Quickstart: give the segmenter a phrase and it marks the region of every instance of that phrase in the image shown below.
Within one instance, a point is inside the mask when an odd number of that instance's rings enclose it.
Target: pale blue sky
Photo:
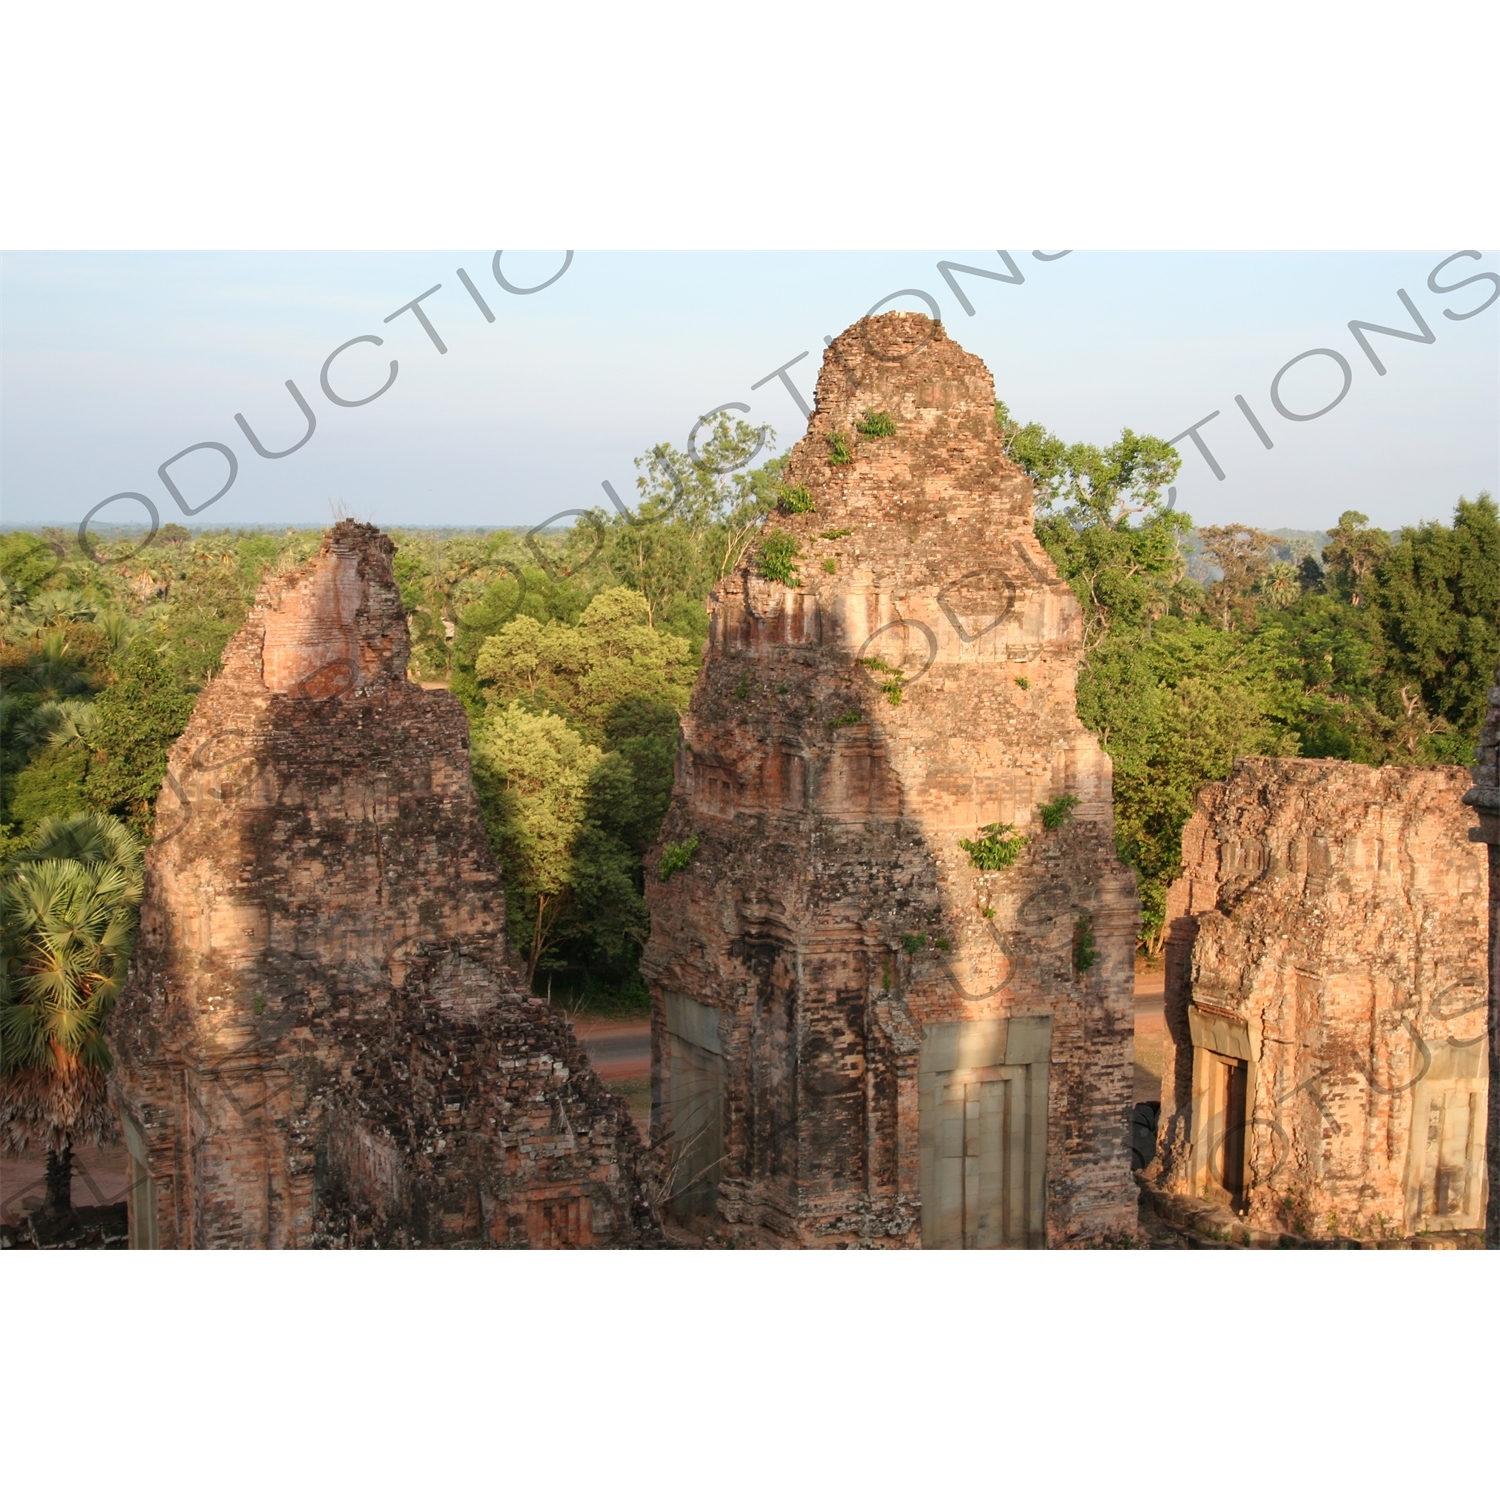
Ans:
[[[1004,272],[996,251],[752,253],[579,252],[557,283],[530,297],[507,294],[491,275],[491,253],[11,253],[0,259],[0,504],[6,524],[73,526],[106,495],[131,489],[152,496],[164,520],[181,519],[156,466],[195,442],[228,444],[241,465],[233,488],[194,522],[327,524],[332,501],[377,524],[530,525],[560,510],[606,503],[601,480],[634,502],[632,458],[662,438],[683,446],[695,418],[715,405],[740,400],[789,447],[805,422],[781,382],[750,386],[805,349],[791,375],[809,402],[824,343],[891,291],[916,286],[936,298],[949,333],[987,362],[1014,414],[1071,438],[1107,442],[1125,425],[1169,438],[1218,409],[1202,433],[1227,477],[1220,482],[1186,439],[1177,503],[1199,522],[1325,528],[1352,506],[1387,528],[1450,515],[1456,496],[1496,488],[1500,473],[1500,304],[1458,322],[1496,289],[1486,280],[1443,296],[1428,289],[1428,274],[1455,249],[1405,253],[1076,252],[1053,262],[1012,250],[1023,285],[959,277],[976,313],[969,317],[936,267],[944,259]],[[1338,350],[1352,370],[1347,397],[1324,417],[1296,423],[1276,414],[1268,390],[1278,368],[1314,347]],[[1313,411],[1339,392],[1337,363],[1318,355],[1284,377],[1280,396],[1291,411]],[[354,396],[376,388],[395,357],[401,372],[383,397],[356,410],[333,406],[320,391],[319,370],[332,349],[361,333],[385,337],[384,348],[356,344],[337,362],[334,387]],[[1349,319],[1413,328],[1396,291],[1404,289],[1436,337],[1430,345],[1371,335],[1387,374],[1379,376],[1347,327]],[[301,451],[274,462],[256,456],[233,419],[241,411],[268,448],[285,448],[306,429],[283,383],[292,378],[317,415],[317,432]],[[226,471],[218,453],[198,452],[172,469],[190,502],[212,495]],[[501,267],[518,286],[545,279],[561,264],[561,253],[508,254]],[[409,313],[387,326],[383,317],[438,282],[442,289],[423,304],[449,350],[441,355]],[[1493,252],[1451,263],[1440,284],[1500,269]],[[1242,393],[1276,445],[1267,451],[1233,402]],[[496,317],[488,324],[454,273],[464,266]],[[141,507],[121,501],[97,519],[137,521]]]

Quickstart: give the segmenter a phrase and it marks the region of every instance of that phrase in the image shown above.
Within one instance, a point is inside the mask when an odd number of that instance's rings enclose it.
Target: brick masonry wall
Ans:
[[[699,840],[692,863],[665,883],[647,876],[653,928],[643,965],[654,992],[657,1139],[669,1150],[674,1127],[664,1093],[665,995],[677,993],[716,1010],[728,1084],[720,1216],[776,1244],[913,1246],[920,1243],[917,1064],[924,1026],[941,1022],[1050,1016],[1052,1041],[1046,1151],[1046,1241],[1057,1246],[1132,1232],[1136,1217],[1129,1151],[1135,885],[1113,850],[1111,764],[1074,710],[1082,634],[1078,605],[1033,534],[1031,483],[1005,455],[994,419],[994,381],[983,364],[921,315],[889,314],[857,323],[827,349],[809,429],[788,460],[787,483],[807,488],[816,509],[771,520],[801,545],[800,582],[788,588],[741,568],[711,598],[711,636],[686,719],[663,844]],[[1013,869],[977,872],[957,843],[991,822],[1013,823],[1030,841]],[[1043,830],[1037,807],[1067,794],[1079,804],[1060,830]],[[1080,974],[1072,962],[1080,920],[1089,920],[1100,959]],[[895,436],[861,437],[854,429],[867,410],[891,415]],[[830,464],[832,434],[847,442],[853,462]],[[866,659],[900,669],[900,703],[881,690],[897,677]],[[910,954],[902,935],[929,939]]]
[[[1188,1008],[1244,1026],[1254,1070],[1249,1103],[1247,1211],[1251,1221],[1269,1228],[1386,1238],[1422,1228],[1408,1216],[1413,1161],[1429,1148],[1425,1117],[1414,1141],[1411,1126],[1444,1066],[1462,1072],[1483,1060],[1488,906],[1486,855],[1467,838],[1472,819],[1461,802],[1469,776],[1462,768],[1369,767],[1338,761],[1245,757],[1227,781],[1203,788],[1183,835],[1184,874],[1169,891],[1165,989],[1166,1033],[1158,1183],[1213,1197],[1224,1181],[1195,1171],[1188,1138],[1213,1124],[1192,1118],[1194,1054]]]
[[[1489,1249],[1500,1249],[1500,666],[1489,694],[1489,709],[1473,774],[1474,785],[1463,798],[1478,815],[1479,825],[1468,834],[1473,841],[1487,845],[1489,884],[1489,998],[1488,1021],[1489,1053],[1489,1105],[1487,1147],[1488,1200],[1486,1243]]]
[[[372,527],[343,521],[329,533],[315,562],[266,584],[171,754],[149,856],[140,941],[130,981],[111,1019],[112,1091],[129,1139],[154,1178],[163,1246],[303,1247],[316,1245],[531,1246],[650,1243],[657,1234],[649,1171],[628,1111],[593,1075],[563,1014],[526,995],[505,944],[503,887],[472,790],[465,712],[452,696],[407,681],[408,629],[390,566],[391,542]]]

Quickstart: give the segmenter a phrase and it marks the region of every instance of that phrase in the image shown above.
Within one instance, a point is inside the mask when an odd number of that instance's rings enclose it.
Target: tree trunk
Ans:
[[[71,1146],[67,1145],[59,1152],[49,1150],[47,1156],[45,1213],[52,1218],[60,1217],[72,1213],[71,1194],[71,1181],[72,1173]]]
[[[545,896],[539,894],[533,938],[529,952],[526,982],[528,995],[533,993],[534,978],[541,953],[543,924],[543,911],[545,903]]]

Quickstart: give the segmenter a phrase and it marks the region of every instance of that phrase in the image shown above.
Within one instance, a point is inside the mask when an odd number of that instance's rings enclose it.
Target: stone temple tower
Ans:
[[[455,697],[407,681],[408,627],[391,567],[392,542],[371,526],[341,521],[309,564],[267,581],[172,752],[147,861],[141,935],[130,979],[110,1019],[111,1091],[131,1158],[131,1244],[137,1248],[482,1247],[560,1248],[654,1244],[658,1231],[651,1175],[633,1123],[589,1067],[564,1014],[525,993],[506,943],[504,892],[471,779],[466,715]]]
[[[1226,780],[1200,788],[1182,839],[1183,871],[1167,894],[1164,1062],[1158,1159],[1149,1173],[1159,1186],[1231,1207],[1258,1228],[1321,1236],[1353,1235],[1378,1241],[1420,1234],[1471,1233],[1483,1225],[1489,910],[1487,859],[1468,838],[1472,820],[1461,799],[1470,777],[1461,766],[1368,766],[1334,760],[1246,756]]]
[[[713,596],[711,640],[684,724],[674,794],[648,890],[653,929],[642,966],[653,989],[653,1129],[673,1171],[673,1214],[746,1244],[978,1248],[1083,1245],[1134,1230],[1136,1194],[1130,1171],[1133,951],[1138,911],[1133,879],[1113,850],[1111,762],[1075,714],[1083,627],[1077,602],[1034,537],[1032,484],[1003,451],[990,372],[927,317],[899,312],[860,321],[828,347],[808,432],[790,456],[782,502],[749,562]]]

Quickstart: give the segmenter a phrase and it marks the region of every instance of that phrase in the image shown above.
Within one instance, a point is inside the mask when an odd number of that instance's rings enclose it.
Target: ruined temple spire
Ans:
[[[466,713],[454,697],[407,681],[408,632],[385,535],[346,520],[330,530],[313,562],[267,582],[172,751],[147,864],[141,938],[131,979],[111,1018],[112,1089],[132,1159],[132,1244],[191,1247],[635,1245],[654,1241],[656,1217],[644,1155],[627,1111],[591,1071],[564,1015],[526,993],[506,944],[504,890],[471,781]]]
[[[647,880],[654,927],[642,966],[653,988],[658,1140],[674,1163],[677,1215],[719,1225],[751,1244],[989,1245],[1079,1244],[1132,1232],[1136,1218],[1126,1130],[1131,1101],[1132,963],[1137,909],[1132,878],[1113,852],[1110,762],[1077,717],[1073,688],[1083,646],[1079,606],[1033,534],[1031,482],[1005,454],[989,370],[925,316],[896,313],[861,320],[828,347],[807,433],[789,456],[781,501],[752,558],[713,595],[710,642],[686,719],[664,844],[693,855],[669,880]]]

